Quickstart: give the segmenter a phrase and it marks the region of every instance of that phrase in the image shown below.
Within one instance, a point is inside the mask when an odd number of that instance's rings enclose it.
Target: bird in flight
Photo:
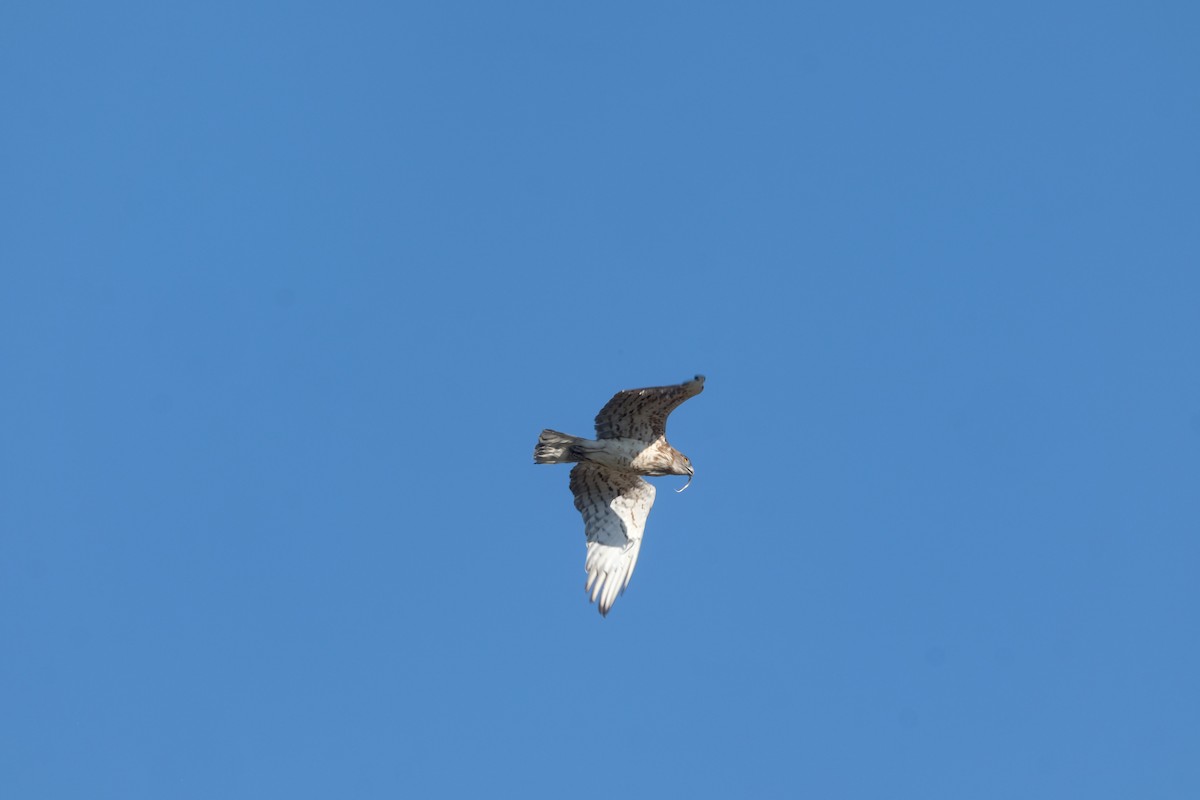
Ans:
[[[697,374],[692,380],[676,385],[625,390],[615,394],[595,418],[596,440],[590,440],[547,429],[541,433],[533,455],[535,464],[576,463],[569,476],[575,506],[583,517],[587,539],[586,590],[605,617],[618,596],[626,590],[636,565],[646,520],[655,498],[655,487],[639,476],[687,475],[689,481],[677,492],[687,488],[695,472],[690,460],[667,442],[665,434],[667,417],[680,404],[703,391],[705,377]]]

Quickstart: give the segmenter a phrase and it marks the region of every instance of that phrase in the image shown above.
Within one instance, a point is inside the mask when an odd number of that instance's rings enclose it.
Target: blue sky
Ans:
[[[6,3],[1,13],[0,369],[0,791],[12,798],[452,797],[1192,798],[1200,795],[1200,636],[1196,579],[1200,549],[1200,11],[1189,3],[614,3]],[[618,389],[679,381],[706,373],[707,390],[672,416],[670,437],[698,468],[689,492],[662,478],[635,580],[606,620],[585,600],[582,531],[563,468],[532,466],[532,445],[543,426],[586,435],[597,409]]]

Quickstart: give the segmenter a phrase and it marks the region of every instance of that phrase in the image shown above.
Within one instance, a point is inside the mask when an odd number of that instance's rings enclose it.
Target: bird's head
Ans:
[[[681,492],[689,486],[694,474],[694,468],[689,458],[675,450],[672,468],[672,474],[682,475],[686,475],[688,479],[687,483],[680,489],[676,493]]]

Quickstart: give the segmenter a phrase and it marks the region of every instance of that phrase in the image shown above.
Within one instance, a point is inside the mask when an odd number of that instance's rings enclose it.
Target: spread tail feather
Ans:
[[[534,462],[540,464],[578,462],[582,456],[576,447],[586,440],[546,428],[540,435],[534,454]]]

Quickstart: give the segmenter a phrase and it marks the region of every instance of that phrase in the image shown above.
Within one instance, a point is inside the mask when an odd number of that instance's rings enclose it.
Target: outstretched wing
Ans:
[[[599,600],[599,612],[606,616],[616,599],[626,588],[636,565],[645,524],[655,496],[654,487],[636,475],[615,471],[594,463],[582,462],[573,467],[570,476],[570,488],[574,496],[574,503],[584,519],[588,543],[585,567],[588,574],[586,588],[593,602]]]
[[[665,436],[666,421],[669,414],[687,399],[699,394],[703,390],[704,376],[698,374],[694,379],[678,385],[626,390],[618,393],[608,402],[595,418],[597,439],[628,438],[651,442]]]

